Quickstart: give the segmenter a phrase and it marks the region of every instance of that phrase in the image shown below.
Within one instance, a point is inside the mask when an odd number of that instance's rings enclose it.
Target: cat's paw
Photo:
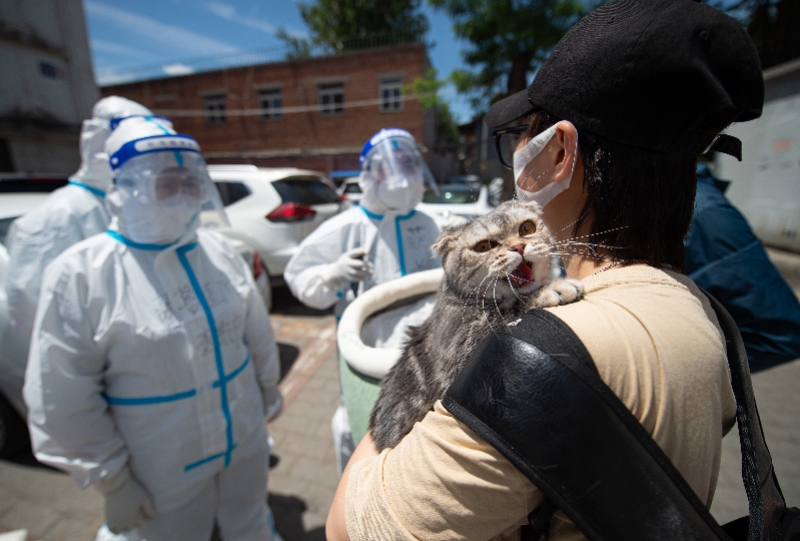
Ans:
[[[541,308],[552,307],[571,303],[580,300],[583,296],[585,291],[583,284],[580,280],[572,279],[560,279],[545,286],[536,299],[536,305]]]

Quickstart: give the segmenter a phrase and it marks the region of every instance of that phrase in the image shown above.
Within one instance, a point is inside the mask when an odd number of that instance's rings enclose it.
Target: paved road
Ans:
[[[337,480],[329,421],[337,403],[339,390],[335,353],[333,316],[304,308],[283,289],[276,292],[272,317],[281,351],[283,379],[281,386],[288,400],[284,413],[269,429],[275,443],[274,454],[280,462],[270,473],[269,491],[278,529],[287,541],[315,541],[324,539],[324,521],[333,496]],[[102,498],[93,490],[80,491],[66,475],[37,467],[31,456],[19,456],[16,464],[0,461],[0,532],[22,528],[29,529],[31,540],[56,541],[90,541],[102,521]],[[778,477],[789,505],[800,506],[800,364],[800,360],[752,375],[760,413]],[[741,479],[738,436],[735,428],[724,440],[721,471],[712,513],[721,523],[747,514],[747,506]],[[771,257],[800,297],[800,256],[770,250]]]

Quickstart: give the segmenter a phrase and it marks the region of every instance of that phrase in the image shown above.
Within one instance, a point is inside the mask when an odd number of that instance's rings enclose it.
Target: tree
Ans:
[[[305,48],[297,37],[292,38],[284,31],[278,32],[278,37],[284,40],[292,52],[309,50],[314,46],[320,46],[329,51],[339,51],[356,48],[421,41],[428,29],[428,21],[424,14],[419,11],[421,0],[315,0],[311,3],[299,3],[301,16],[309,29],[310,37],[305,43]]]
[[[284,41],[286,48],[286,58],[289,60],[293,60],[312,57],[312,43],[308,40],[299,36],[291,34],[282,28],[278,28],[275,36]]]
[[[434,109],[436,116],[436,130],[437,136],[434,151],[442,153],[457,152],[461,144],[458,128],[449,106],[449,102],[441,97],[439,93],[442,87],[448,83],[448,79],[438,80],[436,70],[432,67],[427,70],[426,76],[416,78],[404,88],[404,92],[416,96],[425,111]]]
[[[765,69],[784,62],[800,57],[800,3],[796,0],[760,0],[753,3],[751,14],[747,27],[748,32],[755,42],[758,49],[762,65]]]
[[[757,47],[762,67],[765,69],[800,57],[800,25],[800,1],[796,0],[704,0],[705,3],[728,13],[744,25]]]
[[[493,102],[527,88],[530,77],[545,60],[555,45],[571,26],[583,15],[604,0],[428,0],[429,4],[438,9],[444,10],[453,19],[453,33],[468,43],[469,47],[462,52],[464,63],[473,70],[456,70],[450,76],[458,91],[471,97],[472,104],[477,112],[484,111]],[[513,175],[510,171],[504,170],[504,183],[502,199],[511,199],[515,190]]]
[[[473,96],[473,104],[479,111],[498,99],[525,89],[529,83],[529,78],[547,57],[554,46],[569,28],[584,14],[601,2],[590,0],[428,0],[433,7],[446,11],[453,20],[453,30],[456,36],[466,41],[470,47],[462,53],[464,62],[475,70],[457,70],[451,76],[459,91]]]

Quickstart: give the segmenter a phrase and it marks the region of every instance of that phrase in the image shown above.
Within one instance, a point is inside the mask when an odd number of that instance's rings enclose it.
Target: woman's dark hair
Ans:
[[[685,267],[684,239],[688,231],[692,216],[696,189],[696,156],[691,154],[666,153],[632,146],[583,134],[578,130],[579,150],[585,172],[584,181],[588,194],[586,202],[574,230],[578,231],[588,218],[593,218],[590,236],[575,241],[603,245],[615,260],[642,261],[656,267],[671,266],[683,271]],[[694,128],[699,133],[717,133],[735,119],[730,113],[721,112],[705,119]],[[532,114],[527,136],[533,137],[561,120],[542,110]]]

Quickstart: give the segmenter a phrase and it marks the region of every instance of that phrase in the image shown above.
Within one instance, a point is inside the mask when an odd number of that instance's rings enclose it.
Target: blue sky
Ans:
[[[177,64],[182,60],[283,46],[275,36],[276,29],[282,27],[292,33],[304,36],[308,34],[299,13],[297,2],[292,0],[144,0],[133,2],[126,0],[83,0],[96,75],[106,75],[127,69],[162,64]],[[451,21],[446,14],[433,10],[426,5],[423,9],[429,19],[431,28],[427,40],[436,44],[429,51],[431,62],[441,76],[446,76],[455,68],[462,67],[460,49],[465,46],[453,37]],[[466,100],[455,93],[452,88],[444,88],[443,97],[448,100],[459,122],[467,122],[473,112]]]

